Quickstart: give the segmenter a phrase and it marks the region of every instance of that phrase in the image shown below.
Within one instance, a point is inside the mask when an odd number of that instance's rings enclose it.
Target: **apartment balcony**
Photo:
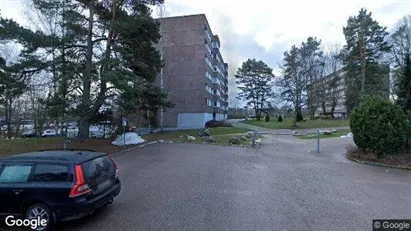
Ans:
[[[210,43],[212,40],[212,39],[210,31],[206,28],[205,29],[205,33],[206,37]]]
[[[205,78],[206,76],[209,80],[213,81],[213,78],[211,74],[207,71],[205,73]]]
[[[214,77],[211,79],[214,85],[215,84],[221,85],[221,82],[218,78]]]
[[[208,57],[207,58],[206,56],[205,61],[210,68],[213,69],[214,69],[212,64]]]
[[[208,44],[204,44],[205,48],[210,55],[212,55],[212,51],[209,45]],[[214,64],[214,59],[213,62]]]

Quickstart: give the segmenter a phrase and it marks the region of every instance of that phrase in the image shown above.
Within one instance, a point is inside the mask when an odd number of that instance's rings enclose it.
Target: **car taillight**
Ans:
[[[69,197],[75,197],[86,194],[87,193],[91,191],[89,187],[85,181],[82,166],[80,165],[76,165],[75,168],[75,180],[76,178],[75,184],[71,190]]]
[[[118,178],[119,178],[119,171],[117,166],[113,159],[110,157],[110,158],[114,165],[116,170],[115,171],[115,177]]]

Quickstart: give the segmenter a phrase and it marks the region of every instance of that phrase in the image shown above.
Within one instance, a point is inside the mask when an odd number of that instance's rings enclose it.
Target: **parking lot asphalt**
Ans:
[[[256,149],[195,144],[160,144],[137,149],[114,157],[119,167],[122,184],[122,191],[112,204],[103,210],[83,219],[66,223],[59,226],[59,230],[345,230],[372,230],[372,219],[394,218],[399,219],[406,218],[411,219],[411,171],[391,169],[354,163],[344,157],[345,146],[353,140],[336,138],[321,140],[321,152],[316,154],[316,143],[312,140],[299,140],[294,137],[267,135],[261,147]]]

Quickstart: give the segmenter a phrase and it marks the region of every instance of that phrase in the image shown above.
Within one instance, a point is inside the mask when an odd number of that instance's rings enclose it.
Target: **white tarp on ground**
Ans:
[[[346,135],[343,135],[339,137],[341,138],[348,138],[353,137],[353,134],[351,132]]]
[[[145,142],[145,140],[140,137],[137,133],[132,132],[128,132],[118,136],[112,143],[114,145],[119,146],[126,145],[130,145],[139,144]]]

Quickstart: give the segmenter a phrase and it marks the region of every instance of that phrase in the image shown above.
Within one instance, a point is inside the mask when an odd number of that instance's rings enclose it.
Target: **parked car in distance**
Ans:
[[[30,130],[23,132],[21,135],[22,138],[29,138],[36,137],[37,135],[35,130]]]
[[[55,130],[53,129],[48,129],[44,130],[41,136],[44,137],[56,137],[57,135]]]
[[[120,193],[121,187],[118,169],[115,163],[106,153],[96,152],[88,150],[47,150],[16,155],[0,159],[0,217],[13,216],[31,219],[47,219],[47,225],[33,230],[50,230],[58,222],[76,219],[90,214],[97,209],[112,203],[114,198]]]

